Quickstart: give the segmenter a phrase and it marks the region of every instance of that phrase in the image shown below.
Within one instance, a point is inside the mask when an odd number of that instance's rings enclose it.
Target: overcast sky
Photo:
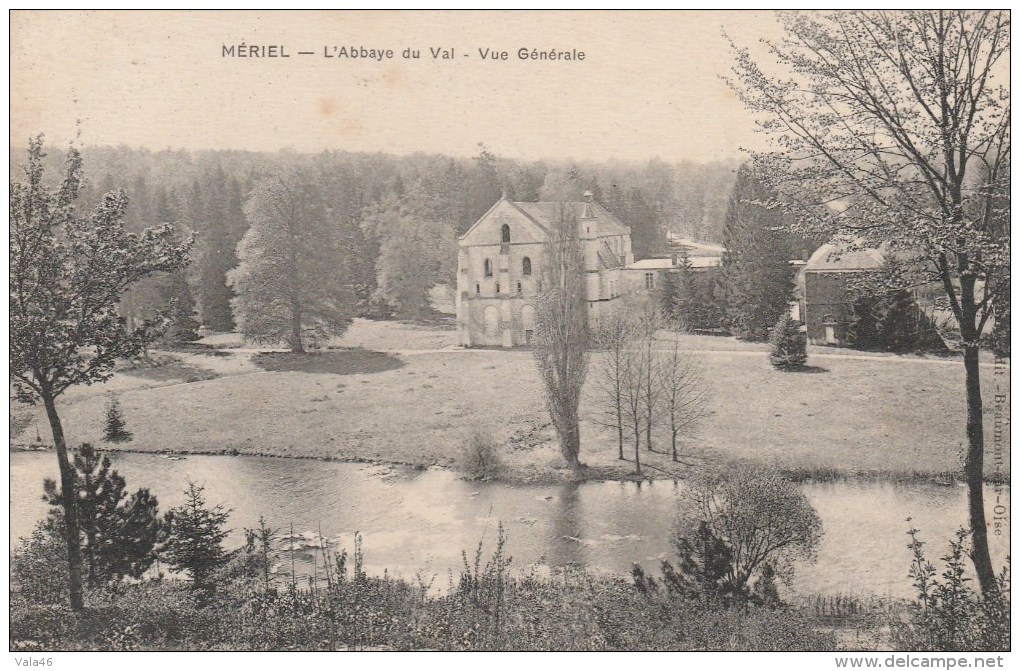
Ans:
[[[17,11],[11,17],[11,144],[22,147],[29,136],[43,131],[50,146],[69,142],[80,119],[82,145],[124,145],[154,149],[343,150],[406,153],[421,151],[471,156],[480,141],[502,156],[525,158],[710,160],[737,156],[739,146],[758,145],[752,121],[719,77],[729,72],[731,57],[722,29],[744,45],[779,35],[775,19],[769,12],[311,12],[133,12]],[[323,57],[323,51],[347,46],[394,50],[394,58],[378,62]],[[280,45],[290,58],[223,58],[223,45]],[[520,61],[519,48],[585,52],[584,61]],[[506,62],[482,61],[478,49],[509,52]],[[455,48],[454,60],[432,60],[429,48]],[[418,61],[401,58],[407,47],[422,52]]]

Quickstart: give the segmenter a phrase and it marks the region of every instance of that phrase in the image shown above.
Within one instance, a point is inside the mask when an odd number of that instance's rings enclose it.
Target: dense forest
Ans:
[[[234,289],[250,276],[237,270],[245,253],[255,253],[253,238],[281,240],[265,230],[256,231],[242,244],[254,224],[266,228],[264,206],[268,192],[302,203],[300,221],[308,223],[303,250],[312,250],[306,239],[328,237],[317,251],[334,249],[337,259],[320,258],[309,273],[336,270],[353,293],[353,314],[414,317],[428,310],[428,288],[455,280],[456,239],[504,194],[519,201],[578,200],[586,190],[632,228],[633,247],[638,260],[662,250],[666,231],[702,241],[721,242],[727,206],[737,167],[736,162],[667,163],[656,158],[642,164],[619,162],[526,162],[500,157],[481,145],[472,159],[418,153],[407,156],[337,152],[302,154],[285,150],[274,154],[231,151],[140,150],[123,147],[83,147],[85,182],[82,207],[92,207],[105,193],[121,188],[130,200],[124,220],[129,230],[139,231],[155,223],[174,222],[182,236],[195,235],[191,267],[179,276],[154,278],[132,290],[121,305],[128,320],[143,319],[172,302],[175,310],[174,331],[187,334],[194,330],[188,320],[192,311],[206,328],[225,331],[243,327],[237,321],[240,306]],[[46,175],[60,175],[64,152],[50,145]],[[12,147],[9,161],[16,180],[24,159],[24,148]]]

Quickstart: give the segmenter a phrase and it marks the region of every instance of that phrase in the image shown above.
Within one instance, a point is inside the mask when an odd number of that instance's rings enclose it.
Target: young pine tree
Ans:
[[[800,332],[800,325],[787,314],[782,314],[775,326],[770,337],[770,362],[777,370],[792,370],[803,367],[807,362],[806,343],[806,336]]]
[[[211,592],[216,588],[212,579],[218,569],[224,566],[229,557],[222,544],[229,532],[225,527],[230,512],[219,505],[210,508],[206,505],[203,494],[204,488],[190,481],[185,494],[186,500],[183,505],[169,511],[166,517],[169,527],[168,539],[163,550],[171,570],[178,573],[187,571],[191,576],[194,589]]]
[[[132,438],[133,434],[125,428],[125,422],[120,404],[116,395],[111,395],[107,405],[103,441],[110,443],[129,442]]]
[[[126,490],[126,481],[111,465],[111,460],[86,442],[74,455],[73,462],[81,553],[86,570],[87,583],[93,587],[125,577],[140,578],[156,559],[156,545],[163,540],[165,526],[158,513],[158,500],[144,488],[128,496]],[[63,495],[54,480],[46,479],[44,483],[45,499],[52,507],[47,522],[49,532],[64,536]]]

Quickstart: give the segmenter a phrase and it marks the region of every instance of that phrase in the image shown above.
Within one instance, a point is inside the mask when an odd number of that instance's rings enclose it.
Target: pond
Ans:
[[[244,527],[256,527],[261,514],[272,527],[312,536],[320,531],[336,547],[353,548],[353,532],[361,531],[367,570],[380,573],[383,568],[413,580],[418,570],[445,585],[448,572],[459,573],[462,549],[472,558],[481,538],[488,557],[499,521],[507,528],[513,567],[540,570],[578,564],[595,571],[626,575],[635,561],[653,569],[671,554],[669,536],[677,494],[683,485],[672,482],[594,482],[566,485],[518,486],[464,481],[454,472],[439,470],[418,471],[387,466],[259,457],[193,456],[174,461],[161,455],[113,453],[114,467],[126,478],[129,491],[146,486],[159,498],[162,512],[181,503],[189,479],[205,487],[206,502],[231,508],[229,544],[241,545]],[[793,590],[801,594],[872,594],[896,597],[913,596],[907,571],[911,559],[906,532],[911,525],[920,529],[930,561],[939,559],[955,530],[968,522],[964,487],[874,482],[824,482],[799,485],[822,519],[824,534],[815,564],[797,566]],[[48,508],[41,498],[43,477],[56,477],[57,467],[54,453],[11,452],[11,543],[29,533]],[[1009,510],[1009,487],[985,487],[988,515],[997,502]],[[1002,537],[990,536],[993,559],[998,567],[1009,552],[1008,528]]]

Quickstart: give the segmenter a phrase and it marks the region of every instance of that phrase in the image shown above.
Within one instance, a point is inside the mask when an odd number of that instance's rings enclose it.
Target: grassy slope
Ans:
[[[274,361],[270,372],[252,363],[250,351],[233,351],[226,357],[179,353],[183,370],[210,369],[221,377],[193,382],[118,374],[109,384],[74,390],[59,405],[66,431],[73,442],[100,441],[107,389],[116,388],[134,441],[122,447],[139,450],[190,452],[232,452],[455,465],[472,425],[487,426],[504,446],[503,455],[515,477],[525,479],[565,477],[544,408],[542,390],[529,351],[440,351],[451,344],[453,333],[405,325],[360,322],[341,343],[348,346],[368,345],[391,350],[387,355],[356,350],[327,352],[320,358],[327,373],[288,371],[286,357]],[[711,414],[684,447],[685,460],[694,463],[748,459],[763,460],[794,472],[884,473],[899,477],[956,470],[964,440],[963,370],[961,364],[898,358],[888,361],[822,355],[809,362],[825,370],[813,373],[778,373],[769,366],[763,347],[723,340],[691,338],[690,345],[700,350],[718,341],[725,349],[699,352],[713,389]],[[582,458],[601,475],[620,478],[632,470],[632,463],[616,460],[615,432],[584,421]],[[991,366],[983,366],[989,474],[994,470],[991,455],[994,381]],[[642,450],[648,475],[683,473],[683,467]],[[593,420],[596,401],[589,396],[582,413]],[[28,428],[12,442],[28,442],[35,429]],[[1009,445],[1004,446],[1004,472],[1008,473]]]

